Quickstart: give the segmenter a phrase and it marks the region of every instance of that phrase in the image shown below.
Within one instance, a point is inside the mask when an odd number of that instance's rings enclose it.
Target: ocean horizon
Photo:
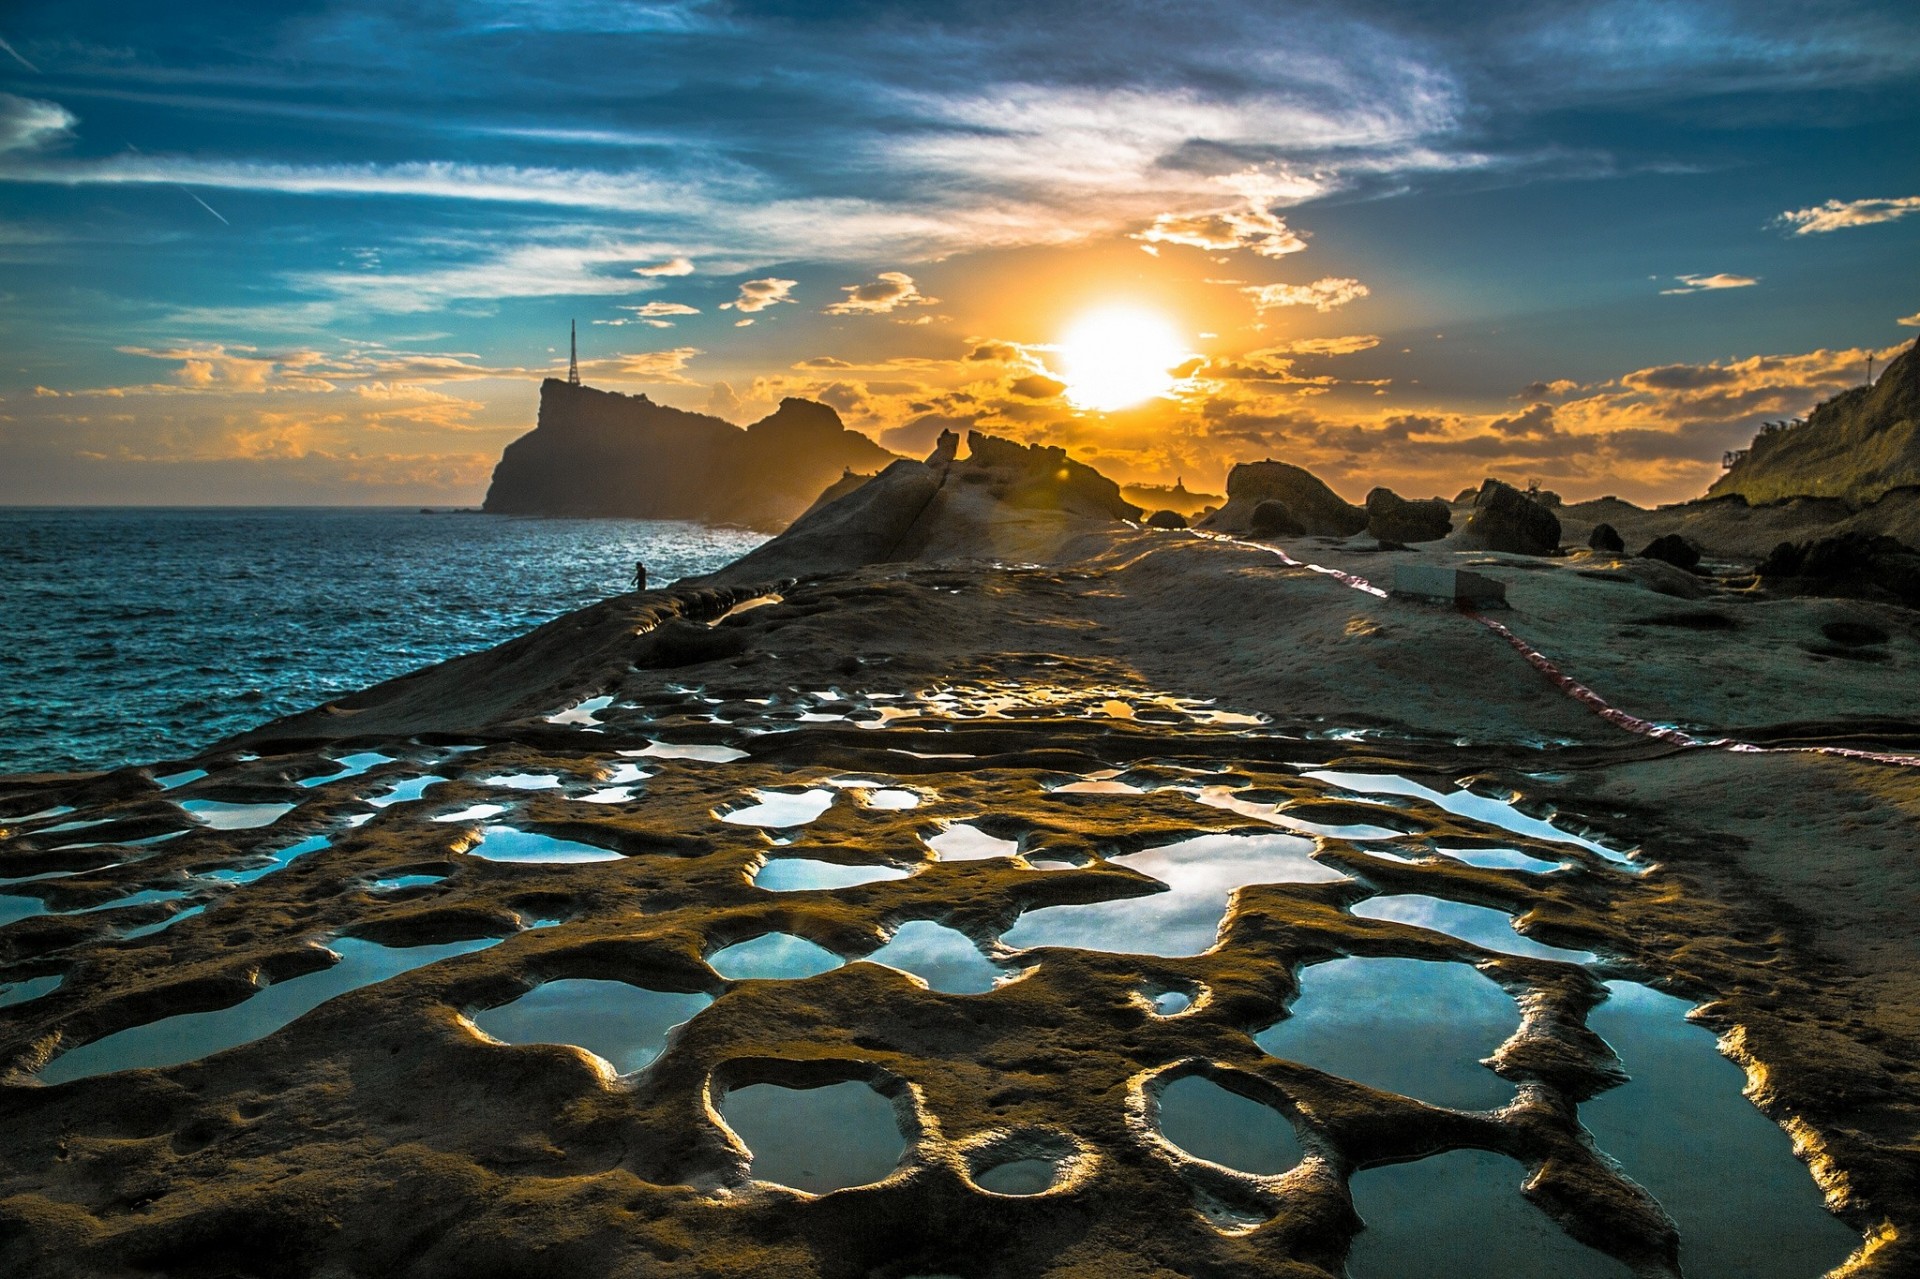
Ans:
[[[673,521],[516,516],[457,517],[470,509],[408,506],[36,506],[0,505],[0,590],[10,606],[0,612],[0,774],[99,769],[185,757],[235,733],[422,667],[493,646],[577,608],[629,589],[635,560],[646,562],[654,587],[713,571],[766,539],[762,532]]]

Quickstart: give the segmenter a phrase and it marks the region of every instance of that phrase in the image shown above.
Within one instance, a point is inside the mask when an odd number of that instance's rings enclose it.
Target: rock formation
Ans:
[[[1255,507],[1267,500],[1280,500],[1308,536],[1350,537],[1367,528],[1367,512],[1341,498],[1321,480],[1304,469],[1287,463],[1268,460],[1234,465],[1228,476],[1226,505],[1200,523],[1201,527],[1223,532],[1237,532],[1247,530]]]
[[[1600,522],[1591,530],[1588,540],[1588,546],[1593,550],[1615,554],[1624,553],[1625,543],[1618,531],[1610,523]]]
[[[1146,516],[1145,524],[1149,527],[1167,530],[1182,530],[1188,527],[1189,521],[1185,516],[1171,509],[1159,509]]]
[[[489,513],[679,519],[780,528],[804,512],[824,488],[853,471],[875,472],[896,457],[859,433],[844,429],[832,407],[806,400],[786,398],[775,413],[743,430],[718,418],[662,406],[644,395],[628,396],[550,379],[542,383],[538,427],[507,446],[495,470],[483,509]]]
[[[1920,551],[1891,537],[1852,532],[1804,543],[1783,542],[1754,570],[1768,587],[1787,593],[1881,600],[1920,609]]]
[[[1551,555],[1559,548],[1560,522],[1552,511],[1505,483],[1489,478],[1483,484],[1475,500],[1475,509],[1468,519],[1465,531],[1473,542],[1485,549],[1531,555]]]
[[[1920,486],[1920,353],[1919,340],[1889,364],[1876,384],[1858,386],[1818,405],[1803,423],[1773,424],[1763,431],[1708,492],[1709,498],[1738,497],[1755,504],[1797,497],[1835,497],[1855,506],[1875,501],[1893,489]]]
[[[1248,519],[1245,531],[1253,537],[1262,538],[1305,535],[1305,528],[1294,516],[1284,501],[1270,498],[1260,501],[1253,509]]]
[[[1438,540],[1447,536],[1452,530],[1451,513],[1446,502],[1437,498],[1416,501],[1402,498],[1389,489],[1377,486],[1366,497],[1367,533],[1383,542],[1414,543]]]
[[[1701,560],[1701,547],[1679,534],[1665,534],[1655,539],[1639,553],[1641,557],[1662,561],[1687,571],[1693,571]]]

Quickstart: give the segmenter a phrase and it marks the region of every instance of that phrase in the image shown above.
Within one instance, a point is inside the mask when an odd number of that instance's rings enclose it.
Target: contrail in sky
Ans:
[[[231,226],[230,221],[199,196],[187,187],[180,184],[174,184],[178,190],[185,194],[209,213],[225,225]],[[127,149],[137,155],[145,156],[141,150],[129,141],[125,143]]]
[[[5,40],[0,38],[0,51],[3,51],[30,71],[39,74],[39,68],[30,62]]]

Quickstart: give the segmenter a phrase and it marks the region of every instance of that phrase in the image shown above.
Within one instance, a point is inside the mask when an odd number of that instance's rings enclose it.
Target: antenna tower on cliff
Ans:
[[[581,385],[577,357],[577,322],[570,321],[570,359],[568,380],[571,385],[577,386]]]

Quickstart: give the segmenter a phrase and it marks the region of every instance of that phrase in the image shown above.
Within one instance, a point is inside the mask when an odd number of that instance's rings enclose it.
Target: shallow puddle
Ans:
[[[273,853],[265,865],[239,869],[221,869],[205,873],[201,878],[231,884],[249,883],[282,870],[300,857],[328,847],[330,842],[327,836],[315,835]]]
[[[780,857],[769,860],[750,877],[756,887],[775,892],[839,889],[864,884],[906,878],[910,872],[894,866],[850,865],[818,860]]]
[[[199,1059],[265,1037],[330,999],[442,959],[479,950],[498,943],[497,937],[410,948],[392,948],[349,937],[327,943],[341,958],[333,967],[269,985],[238,1005],[215,1011],[184,1014],[124,1030],[60,1054],[36,1075],[41,1082],[51,1084],[135,1068],[168,1066]]]
[[[1489,1056],[1519,1027],[1522,1015],[1511,997],[1473,967],[1460,963],[1391,958],[1345,958],[1314,965],[1300,973],[1301,992],[1288,1017],[1254,1036],[1263,1051],[1354,1081],[1437,1105],[1473,1110],[1495,1109],[1511,1101],[1514,1087],[1478,1062]]]
[[[19,920],[49,913],[45,903],[38,897],[19,895],[0,895],[0,927]]]
[[[1524,1167],[1505,1156],[1487,1151],[1459,1150],[1407,1163],[1357,1172],[1349,1181],[1355,1207],[1367,1227],[1355,1239],[1347,1265],[1351,1279],[1620,1279],[1631,1279],[1628,1267],[1579,1243],[1521,1195]],[[1744,1272],[1700,1271],[1702,1279]],[[1802,1272],[1798,1279],[1809,1279],[1814,1272]]]
[[[479,803],[454,812],[435,816],[431,820],[442,823],[477,821],[496,816],[506,811],[507,806],[495,803]]]
[[[1712,1031],[1685,1020],[1690,1003],[1636,984],[1608,982],[1611,997],[1588,1014],[1588,1026],[1610,1043],[1631,1078],[1628,1083],[1581,1104],[1579,1116],[1599,1146],[1660,1201],[1680,1230],[1682,1266],[1689,1275],[1787,1279],[1822,1274],[1843,1261],[1861,1240],[1826,1210],[1809,1170],[1793,1155],[1788,1135],[1744,1098],[1745,1072],[1719,1054]]]
[[[846,961],[839,955],[806,939],[791,934],[775,932],[765,934],[721,949],[707,958],[708,965],[726,980],[765,979],[789,980],[809,977],[843,966]]]
[[[192,769],[153,778],[163,790],[175,789],[208,776],[208,771],[204,769]]]
[[[422,798],[427,789],[448,779],[437,775],[426,775],[399,782],[384,794],[368,798],[366,802],[377,808],[385,808],[398,803],[417,801]]]
[[[1466,849],[1442,847],[1435,850],[1447,857],[1475,867],[1494,869],[1513,869],[1536,873],[1554,870],[1567,863],[1550,861],[1512,849]]]
[[[546,722],[555,725],[587,727],[598,727],[601,722],[597,717],[598,713],[610,707],[614,699],[610,694],[585,700],[569,708],[544,717]]]
[[[1553,947],[1530,939],[1513,930],[1511,917],[1499,910],[1415,894],[1389,894],[1368,899],[1351,907],[1351,913],[1360,917],[1408,924],[1438,931],[1493,952],[1582,964],[1595,961],[1596,954]]]
[[[944,861],[969,861],[1016,855],[1019,851],[1018,841],[993,836],[968,823],[955,823],[924,842]]]
[[[0,1007],[22,1004],[43,997],[59,987],[65,979],[61,976],[55,975],[7,983],[0,983]]]
[[[757,803],[720,814],[720,820],[727,823],[777,829],[784,829],[808,824],[818,819],[833,803],[836,794],[830,789],[814,788],[802,792],[754,791]]]
[[[609,1063],[617,1074],[628,1074],[647,1066],[664,1051],[669,1033],[714,1001],[705,993],[660,992],[614,980],[562,979],[544,983],[513,1002],[473,1014],[471,1020],[484,1033],[507,1044],[562,1044],[580,1047]]]
[[[957,930],[929,920],[915,920],[902,925],[886,945],[864,957],[864,961],[882,964],[917,976],[933,990],[950,994],[979,994],[991,989],[1008,974],[990,962],[971,938]]]
[[[1170,891],[1098,903],[1049,907],[1025,912],[1001,940],[1010,947],[1061,946],[1100,951],[1173,957],[1197,955],[1212,948],[1234,889],[1262,883],[1326,883],[1345,879],[1341,873],[1310,858],[1311,841],[1288,835],[1237,836],[1216,834],[1200,836],[1167,846],[1109,858],[1112,863],[1142,872],[1168,885]]]
[[[1051,793],[1062,794],[1094,794],[1141,795],[1146,793],[1143,788],[1115,780],[1084,780],[1063,784],[1051,788]]]
[[[1365,824],[1331,825],[1313,822],[1287,815],[1281,803],[1263,803],[1242,799],[1227,787],[1209,786],[1201,789],[1194,797],[1199,803],[1274,824],[1305,834],[1350,840],[1360,842],[1401,838],[1406,832],[1388,827]]]
[[[1021,1159],[1003,1163],[973,1174],[972,1181],[982,1189],[993,1193],[1014,1196],[1031,1196],[1043,1193],[1056,1184],[1060,1176],[1060,1169],[1053,1161],[1042,1159]]]
[[[185,908],[164,919],[128,930],[121,934],[121,940],[133,940],[157,934],[204,912],[208,907],[204,904]]]
[[[370,891],[383,893],[430,885],[444,882],[449,876],[429,874],[405,874],[372,880],[368,886]]]
[[[1317,770],[1302,774],[1356,794],[1395,795],[1420,798],[1448,812],[1514,833],[1546,841],[1571,844],[1595,853],[1613,863],[1635,870],[1645,869],[1634,865],[1624,854],[1520,811],[1511,801],[1497,799],[1465,789],[1441,792],[1396,775]]]
[[[653,740],[645,749],[618,752],[625,756],[689,760],[705,762],[730,762],[747,757],[747,751],[723,745],[685,744],[674,744]]]
[[[311,788],[361,775],[383,764],[392,762],[394,757],[374,752],[361,752],[341,757],[332,761],[340,767],[340,771],[325,775],[301,780],[298,784],[303,787]]]
[[[206,800],[185,800],[178,805],[200,824],[214,829],[229,830],[253,829],[270,825],[291,811],[296,805],[289,803],[228,803]]]
[[[1152,996],[1149,1000],[1155,1015],[1161,1017],[1175,1017],[1187,1011],[1194,1004],[1194,996],[1184,991],[1164,991]]]
[[[467,855],[497,862],[556,864],[588,863],[621,860],[622,854],[601,847],[504,826],[482,827],[480,841],[464,850]]]
[[[1292,1123],[1274,1107],[1243,1097],[1204,1077],[1189,1075],[1166,1086],[1159,1095],[1159,1125],[1162,1135],[1189,1155],[1254,1175],[1271,1175],[1286,1171],[1300,1161],[1301,1149]]]
[[[496,788],[531,791],[559,789],[563,782],[554,774],[517,773],[483,778],[480,784]]]
[[[769,1181],[815,1194],[881,1181],[896,1168],[907,1146],[890,1101],[862,1082],[849,1082],[805,1089],[760,1083],[728,1092],[719,1104],[726,1123],[751,1152],[750,1173],[756,1180]]]

